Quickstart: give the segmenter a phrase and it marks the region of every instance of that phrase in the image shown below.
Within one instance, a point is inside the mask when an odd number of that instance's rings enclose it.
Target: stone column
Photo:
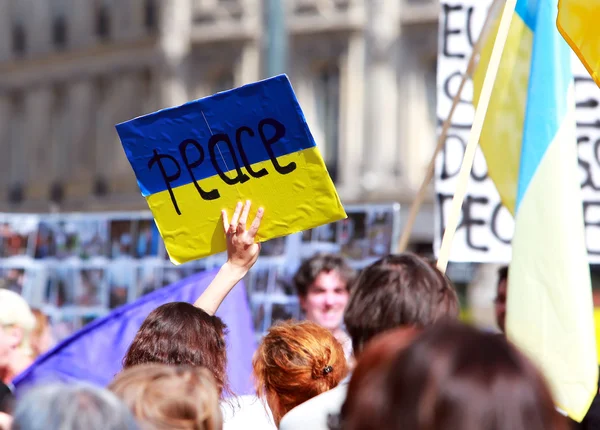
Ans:
[[[368,94],[366,102],[367,114],[367,127],[365,135],[365,156],[366,164],[362,182],[366,193],[378,192],[385,188],[395,188],[398,168],[397,160],[398,148],[398,134],[397,113],[398,109],[397,86],[397,71],[396,67],[397,57],[396,48],[399,35],[399,1],[372,0],[369,9],[368,32],[370,45],[368,50],[370,54],[367,60],[367,78]]]
[[[7,93],[2,93],[0,96],[0,147],[10,150],[13,142],[11,142],[11,100]],[[10,155],[5,153],[4,156],[0,157],[0,184],[4,184],[0,189],[0,200],[3,200],[6,194],[7,187],[10,183]]]
[[[184,103],[189,99],[187,84],[187,67],[191,45],[191,32],[193,15],[192,0],[172,0],[168,2],[161,3],[161,17],[159,21],[160,43],[163,55],[163,61],[161,73],[161,106],[166,107]]]
[[[9,60],[12,56],[12,26],[10,10],[9,4],[9,0],[0,0],[0,62]]]
[[[68,23],[68,42],[70,47],[77,48],[81,48],[89,46],[95,42],[95,10],[93,1],[67,0],[69,20]]]
[[[52,177],[52,165],[51,161],[52,153],[51,137],[52,133],[51,115],[52,111],[52,92],[50,87],[45,86],[31,88],[25,95],[25,124],[21,132],[22,159],[27,172],[27,187],[26,198],[34,200],[39,199],[45,200],[48,195],[49,183]]]
[[[94,154],[91,148],[93,142],[94,122],[94,111],[96,107],[94,104],[94,98],[92,83],[86,79],[83,79],[72,82],[68,92],[68,109],[70,121],[72,144],[72,152],[71,163],[72,167],[69,171],[69,180],[67,186],[69,196],[78,197],[84,197],[90,194],[93,182],[94,162]]]
[[[52,22],[54,15],[52,12],[51,1],[30,1],[24,3],[29,3],[28,8],[20,12],[24,14],[27,45],[26,54],[43,54],[48,53],[53,48],[52,43]]]
[[[360,175],[364,153],[365,93],[365,37],[363,33],[354,33],[349,37],[347,52],[341,63],[340,72],[340,109],[339,182],[338,189],[342,198],[350,201],[358,199],[360,194]]]

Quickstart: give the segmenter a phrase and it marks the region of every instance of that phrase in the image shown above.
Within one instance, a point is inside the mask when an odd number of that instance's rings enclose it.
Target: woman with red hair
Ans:
[[[253,361],[254,375],[256,379],[258,395],[266,401],[272,413],[274,422],[278,426],[281,419],[287,412],[302,403],[338,385],[348,371],[343,347],[330,331],[312,322],[305,321],[301,322],[285,322],[271,327],[258,348]]]

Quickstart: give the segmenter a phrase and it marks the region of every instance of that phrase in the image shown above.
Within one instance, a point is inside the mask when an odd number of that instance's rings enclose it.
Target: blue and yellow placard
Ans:
[[[152,212],[172,262],[179,264],[227,250],[220,215],[222,208],[231,211],[238,201],[252,200],[251,220],[259,207],[265,208],[265,215],[258,234],[258,240],[262,241],[312,228],[345,218],[345,212],[287,77],[282,75],[275,77],[120,123],[116,128],[141,190]]]

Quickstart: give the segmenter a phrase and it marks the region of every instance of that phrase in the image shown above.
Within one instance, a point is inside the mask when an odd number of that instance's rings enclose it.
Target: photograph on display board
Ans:
[[[278,237],[262,243],[261,245],[260,256],[263,257],[276,257],[285,255],[286,247],[287,237]]]
[[[34,237],[38,227],[38,221],[37,217],[29,216],[19,216],[17,217],[6,217],[0,221],[0,255],[2,258],[21,257],[31,256],[33,251]]]
[[[271,325],[279,321],[283,321],[291,319],[299,319],[299,308],[298,304],[294,302],[295,303],[271,303]]]
[[[269,292],[275,295],[283,296],[288,297],[295,297],[296,293],[295,289],[293,285],[292,278],[293,274],[287,276],[283,267],[272,267],[270,273],[270,285]]]
[[[135,250],[134,254],[136,258],[159,257],[161,241],[159,232],[153,219],[140,219],[137,223],[136,233],[134,240]]]
[[[367,211],[361,211],[359,212],[350,212],[347,219],[340,221],[340,235],[341,253],[343,257],[352,260],[361,260],[366,258],[369,253],[369,240],[367,237]]]
[[[106,220],[98,219],[87,219],[83,217],[73,222],[78,232],[79,242],[78,252],[80,258],[84,260],[102,257],[106,257],[108,253],[108,223]]]
[[[162,287],[166,286],[171,285],[195,274],[203,270],[199,268],[189,264],[175,267],[165,267],[163,272]]]
[[[19,267],[7,267],[5,268],[0,268],[0,288],[9,290],[18,293],[19,295],[23,295],[26,275],[26,271],[25,268]]]
[[[392,241],[394,233],[394,228],[393,213],[385,210],[374,210],[370,215],[368,231],[369,247],[369,256],[374,257],[383,257],[389,253],[392,245]]]
[[[110,242],[110,255],[112,259],[115,259],[123,257],[132,257],[133,251],[134,221],[130,219],[114,219],[109,222]]]
[[[37,231],[35,247],[35,259],[51,258],[64,259],[75,257],[79,257],[78,250],[80,238],[79,237],[80,230],[77,225],[72,219],[67,217],[41,221]]]
[[[135,296],[137,288],[136,275],[136,269],[130,264],[114,263],[109,265],[107,272],[108,280],[108,305],[111,310],[126,304]]]
[[[312,234],[312,242],[318,242],[329,243],[334,244],[338,242],[338,222],[324,225],[313,229]]]
[[[54,339],[58,342],[64,339],[69,336],[83,327],[82,317],[72,314],[57,313],[56,318],[53,318],[52,324],[51,326]]]
[[[247,289],[250,294],[257,294],[266,293],[268,290],[270,274],[270,268],[267,266],[262,266],[258,267],[256,266],[251,269],[247,278]]]
[[[79,281],[77,290],[76,305],[84,307],[90,307],[105,306],[106,302],[105,275],[105,270],[102,268],[87,268],[79,270]]]
[[[271,308],[268,304],[263,301],[251,301],[251,313],[252,313],[254,329],[255,333],[262,333],[268,328],[267,324],[268,308]]]
[[[163,268],[155,264],[142,264],[136,269],[136,298],[137,298],[150,293],[156,290],[162,286],[162,274]]]
[[[61,308],[74,305],[75,301],[76,272],[74,268],[69,266],[57,266],[52,269],[49,274],[46,300],[46,304]]]

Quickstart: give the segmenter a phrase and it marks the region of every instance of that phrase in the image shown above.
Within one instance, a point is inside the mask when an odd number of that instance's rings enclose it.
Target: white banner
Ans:
[[[511,257],[510,243],[514,227],[512,215],[501,203],[494,184],[488,176],[486,163],[482,153],[478,147],[470,179],[467,194],[464,201],[462,217],[453,242],[450,260],[457,262],[509,262]],[[575,78],[576,109],[580,175],[584,201],[583,205],[589,262],[600,263],[600,111],[599,107],[600,91],[575,55],[573,55],[573,70]],[[437,79],[437,103],[438,129],[447,117],[474,45],[485,20],[491,0],[462,0],[458,1],[441,1],[441,7]],[[469,81],[462,92],[461,100],[455,111],[444,149],[436,160],[436,197],[435,252],[439,251],[445,223],[448,217],[459,171],[474,115],[472,103],[472,85]]]

